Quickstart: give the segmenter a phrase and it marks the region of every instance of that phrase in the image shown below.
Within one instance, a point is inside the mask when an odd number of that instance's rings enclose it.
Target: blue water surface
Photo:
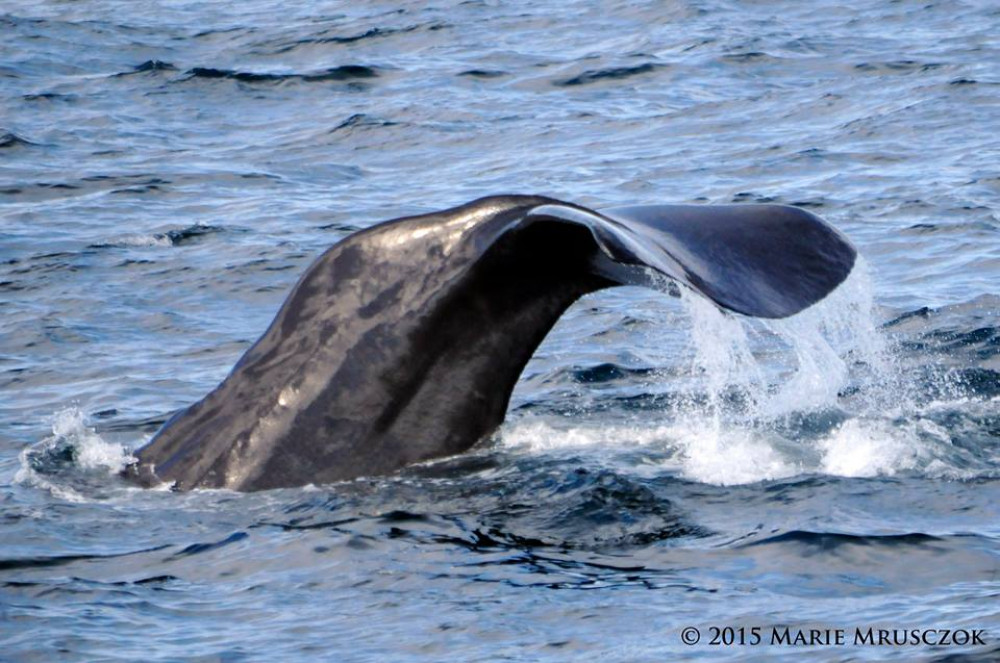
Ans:
[[[0,0],[0,659],[15,661],[432,661],[917,660],[1000,660],[1000,10],[989,0],[873,3],[684,1],[387,3]],[[527,367],[502,430],[467,455],[405,470],[399,476],[250,494],[135,489],[114,475],[170,414],[210,391],[265,328],[300,273],[326,247],[379,220],[440,209],[497,193],[538,193],[595,207],[649,203],[787,203],[819,213],[853,240],[865,262],[837,294],[801,316],[770,325],[724,316],[698,300],[627,287],[588,296],[568,312]],[[958,629],[982,634],[986,644],[855,644],[856,629]],[[790,646],[769,641],[782,628],[846,630],[847,644]],[[760,644],[712,644],[712,627],[761,628]],[[697,645],[681,639],[686,626],[699,629]]]

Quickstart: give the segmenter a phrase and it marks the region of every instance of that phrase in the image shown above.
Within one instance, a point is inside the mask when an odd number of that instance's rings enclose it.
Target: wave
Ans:
[[[157,60],[147,60],[140,64],[135,66],[131,71],[123,72],[113,75],[119,77],[129,76],[142,73],[159,72],[170,72],[177,71],[177,67],[168,62]]]
[[[17,570],[60,566],[72,564],[76,562],[118,558],[159,551],[169,547],[169,545],[162,545],[140,550],[117,553],[91,554],[78,554],[28,557],[0,559],[0,571]],[[156,582],[162,580],[163,575],[137,582]]]
[[[332,31],[324,31],[316,35],[297,39],[263,43],[256,46],[259,52],[269,55],[283,55],[304,48],[317,46],[338,45],[353,45],[363,42],[374,41],[424,30],[432,32],[450,27],[447,23],[433,22],[428,24],[414,24],[401,27],[381,27],[375,26],[361,32],[353,34],[331,34]]]
[[[642,64],[633,66],[617,67],[586,71],[570,78],[555,81],[553,85],[561,87],[569,87],[586,85],[599,82],[623,80],[634,76],[646,74],[665,68],[666,65],[646,62]]]
[[[942,538],[923,533],[916,532],[902,534],[860,535],[832,532],[820,532],[800,530],[793,530],[772,536],[745,543],[738,546],[745,548],[792,543],[820,549],[827,552],[833,551],[844,546],[879,546],[883,547],[916,546],[924,546],[940,542]]]
[[[385,127],[398,125],[400,123],[381,119],[371,115],[361,113],[357,113],[350,116],[331,130],[330,133],[348,129],[367,127]]]
[[[880,62],[864,62],[854,65],[854,71],[867,74],[877,74],[881,75],[890,74],[901,74],[922,73],[937,70],[947,65],[935,62],[922,62],[914,60],[902,59]]]
[[[303,38],[285,43],[272,50],[267,51],[271,54],[284,54],[306,46],[329,44],[352,44],[363,41],[379,38],[384,38],[396,34],[410,32],[419,28],[421,26],[410,26],[405,28],[385,28],[373,27],[363,32],[357,34],[344,36],[322,36]]]
[[[87,248],[101,249],[110,248],[153,247],[162,247],[181,246],[199,242],[211,235],[232,231],[234,228],[218,226],[195,224],[184,228],[174,229],[161,233],[130,235],[124,235],[107,241],[91,244]]]
[[[196,67],[187,71],[184,80],[201,79],[224,79],[247,83],[267,83],[291,81],[316,82],[345,81],[353,81],[380,77],[379,67],[352,64],[339,66],[308,74],[286,73],[266,73],[248,72],[208,67]]]
[[[460,72],[458,75],[468,77],[486,79],[497,78],[509,75],[507,71],[495,70],[473,69]]]
[[[21,147],[28,147],[37,145],[37,144],[12,132],[0,130],[0,149],[9,149]]]

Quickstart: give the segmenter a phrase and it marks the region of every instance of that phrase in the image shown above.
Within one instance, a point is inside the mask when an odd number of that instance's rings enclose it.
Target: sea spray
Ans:
[[[824,300],[794,316],[780,320],[752,321],[770,332],[784,355],[794,361],[791,371],[775,386],[761,413],[772,418],[788,413],[831,407],[847,408],[855,414],[877,413],[908,398],[892,348],[880,328],[873,299],[873,287],[867,264],[860,258],[850,277]],[[858,399],[845,398],[858,393]]]
[[[783,460],[766,441],[749,426],[760,406],[760,397],[766,397],[764,376],[753,353],[747,330],[740,318],[725,314],[705,298],[685,291],[681,299],[691,319],[691,340],[693,352],[690,373],[700,377],[703,384],[698,393],[689,393],[669,433],[679,448],[678,458],[682,476],[707,483],[735,484],[792,475],[796,469]]]
[[[579,420],[563,422],[520,419],[506,425],[501,435],[506,446],[550,453],[583,449],[606,460],[617,452],[620,458],[624,449],[660,450],[658,469],[700,482],[727,485],[778,479],[808,472],[845,476],[875,476],[930,467],[950,467],[942,458],[950,445],[941,427],[920,417],[913,388],[903,378],[895,350],[881,331],[873,299],[872,281],[866,264],[860,259],[852,275],[826,299],[793,317],[779,320],[754,319],[723,312],[707,299],[687,291],[681,292],[681,321],[689,321],[689,351],[679,366],[669,367],[662,376],[682,387],[671,407],[640,413],[632,424]],[[678,332],[666,324],[648,334],[663,334],[666,344]],[[679,316],[671,309],[670,320],[675,323]]]
[[[891,350],[877,323],[868,268],[861,259],[849,279],[823,301],[790,318],[778,320],[747,319],[721,312],[704,299],[688,293],[682,298],[693,322],[694,370],[705,373],[703,407],[690,407],[678,423],[681,431],[699,430],[698,435],[680,435],[678,440],[684,447],[682,474],[697,480],[722,484],[776,478],[798,471],[855,476],[886,474],[915,467],[916,430],[886,420],[887,412],[898,412],[911,402]],[[724,397],[735,390],[745,396],[737,401]],[[740,333],[738,325],[749,333]]]
[[[69,484],[81,482],[68,482],[59,478],[71,475],[79,480],[88,475],[99,477],[99,481],[121,472],[127,464],[135,460],[123,445],[105,441],[95,429],[88,424],[85,414],[75,405],[56,412],[52,421],[52,435],[34,445],[23,450],[20,456],[20,468],[15,476],[15,482],[49,490],[58,497],[72,501],[80,501],[83,497]]]

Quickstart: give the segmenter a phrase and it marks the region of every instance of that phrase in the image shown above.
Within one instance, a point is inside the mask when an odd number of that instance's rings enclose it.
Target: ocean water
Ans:
[[[0,1],[0,661],[350,661],[999,660],[1000,644],[1000,8],[989,0],[871,3],[729,2],[401,2]],[[250,494],[134,489],[114,474],[171,413],[206,394],[265,328],[299,274],[325,247],[376,221],[444,208],[494,193],[540,193],[594,207],[650,203],[786,203],[807,207],[844,231],[864,258],[842,289],[797,317],[768,323],[724,315],[698,298],[624,287],[587,296],[566,314],[527,367],[502,430],[468,454],[408,469],[397,476]],[[932,645],[855,642],[870,629],[933,631]],[[812,629],[835,635],[796,645],[781,640]],[[943,628],[984,640],[947,639]]]

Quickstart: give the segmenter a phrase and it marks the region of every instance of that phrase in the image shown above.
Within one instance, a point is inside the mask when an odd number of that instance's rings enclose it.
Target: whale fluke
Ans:
[[[695,290],[723,308],[751,316],[774,318],[789,316],[822,299],[849,275],[857,254],[840,233],[807,210],[777,205],[675,205],[626,207],[598,211],[539,196],[495,196],[436,213],[387,221],[349,236],[322,254],[303,274],[263,336],[243,355],[227,378],[205,398],[172,417],[144,449],[127,473],[145,485],[172,481],[176,489],[219,488],[258,490],[389,474],[409,464],[463,452],[502,423],[516,381],[533,352],[563,312],[583,294],[615,285],[644,285],[665,289],[671,281]]]

